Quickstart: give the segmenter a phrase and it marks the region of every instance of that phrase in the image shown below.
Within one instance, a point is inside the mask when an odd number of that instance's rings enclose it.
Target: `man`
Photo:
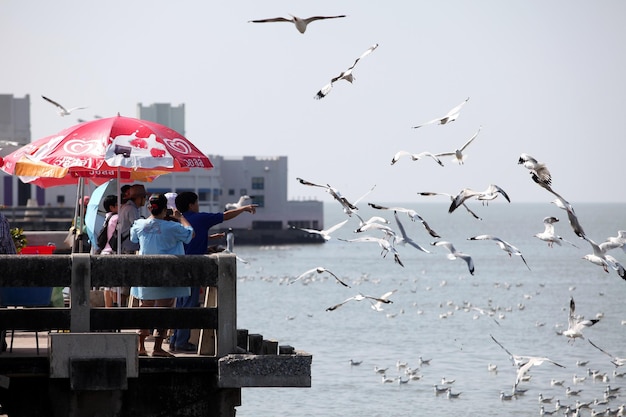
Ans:
[[[10,229],[9,223],[7,218],[0,211],[0,254],[15,254],[17,253]],[[0,328],[0,347],[1,351],[6,351],[7,345],[5,339],[5,330]]]
[[[245,212],[255,214],[257,205],[252,204],[229,210],[222,212],[215,213],[199,212],[199,204],[198,195],[193,192],[180,192],[175,199],[176,208],[194,228],[195,235],[188,244],[184,245],[186,255],[203,255],[207,253],[209,238],[223,237],[223,233],[209,235],[209,229],[213,226],[234,218]],[[197,347],[189,342],[190,333],[190,329],[176,329],[170,337],[170,350],[182,352],[189,351],[197,351]],[[185,307],[198,307],[199,303],[200,287],[192,287],[190,297],[178,297],[176,304],[176,308]]]
[[[134,221],[140,218],[141,216],[140,208],[144,206],[146,202],[147,194],[145,187],[141,184],[135,184],[130,187],[129,194],[129,198],[127,202],[119,207],[118,216],[118,231],[121,235],[121,254],[135,254],[139,249],[139,243],[130,242],[130,229]]]

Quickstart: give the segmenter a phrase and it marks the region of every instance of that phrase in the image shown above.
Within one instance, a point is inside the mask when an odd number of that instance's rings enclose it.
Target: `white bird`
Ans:
[[[377,366],[375,366],[374,369],[375,372],[381,374],[385,374],[388,369],[388,367],[386,368],[380,368]]]
[[[454,383],[455,381],[454,379],[450,380],[449,380],[444,377],[442,377],[441,380],[441,385],[450,385]]]
[[[547,242],[549,247],[553,247],[554,242],[555,243],[560,246],[562,243],[560,242],[565,242],[577,248],[579,248],[574,244],[566,240],[560,236],[555,233],[554,223],[559,222],[558,218],[551,216],[543,218],[544,228],[544,232],[534,234],[533,236],[543,241]]]
[[[561,380],[551,379],[551,383],[550,381],[551,386],[563,386],[565,381],[563,380]]]
[[[442,167],[444,166],[441,160],[434,154],[430,152],[425,151],[420,153],[411,153],[407,151],[401,150],[396,153],[392,159],[391,165],[394,165],[401,157],[406,156],[410,156],[413,162],[422,159],[426,157],[430,157],[431,158]]]
[[[523,152],[518,159],[518,164],[522,164],[526,168],[532,172],[530,173],[535,175],[539,181],[543,182],[544,184],[551,185],[551,175],[544,163],[541,163],[531,156]]]
[[[500,194],[510,203],[510,199],[505,191],[501,188],[495,184],[491,184],[486,190],[482,191],[476,191],[469,188],[465,188],[458,193],[454,198],[449,208],[448,212],[451,213],[463,203],[468,199],[474,197],[479,200],[483,202],[483,203],[494,199]]]
[[[404,266],[399,257],[399,254],[393,245],[388,241],[384,239],[370,236],[359,237],[361,238],[347,239],[338,239],[347,242],[373,242],[378,243],[382,250],[381,254],[384,258],[389,252],[393,253],[395,263],[397,263],[401,266],[404,267]]]
[[[404,227],[401,222],[396,211],[394,211],[394,216],[396,220],[399,231],[400,231],[401,237],[395,235],[394,240],[395,238],[395,244],[403,245],[408,244],[423,252],[430,253],[430,252],[421,246],[408,236],[406,232]]]
[[[590,344],[611,358],[611,362],[617,367],[621,366],[626,365],[626,358],[621,358],[611,354],[606,351],[595,344],[590,340],[588,340]],[[615,377],[615,372],[614,375]]]
[[[369,206],[375,209],[382,210],[390,210],[396,212],[402,212],[407,214],[411,221],[415,221],[418,220],[424,227],[432,237],[438,238],[441,236],[432,229],[424,219],[414,210],[402,207],[387,207],[372,203],[368,203]]]
[[[360,60],[368,55],[375,50],[378,46],[378,44],[374,44],[369,48],[359,57],[355,61],[348,69],[342,72],[337,76],[331,79],[331,81],[319,90],[313,98],[320,100],[330,93],[334,83],[342,79],[352,83],[355,79],[352,73],[353,69]]]
[[[565,210],[568,216],[569,222],[575,234],[580,237],[584,239],[585,233],[575,213],[573,206],[566,200],[560,195],[552,189],[550,185],[541,180],[534,172],[531,172],[531,177],[533,181],[552,194],[557,198],[551,202],[561,209]]]
[[[503,401],[509,401],[514,399],[515,397],[515,395],[513,394],[505,394],[504,391],[500,391],[500,399]]]
[[[516,387],[533,365],[534,366],[539,366],[545,362],[549,362],[557,366],[564,368],[564,366],[546,357],[527,357],[527,361],[522,365],[518,367],[515,384],[513,385]]]
[[[327,16],[314,16],[306,18],[301,18],[294,16],[290,14],[291,18],[280,17],[263,19],[253,20],[247,21],[250,23],[256,23],[279,22],[288,22],[293,23],[298,31],[303,34],[306,30],[308,24],[314,21],[328,19],[343,18],[347,15]]]
[[[363,362],[361,361],[356,361],[352,359],[350,359],[349,362],[351,366],[357,366],[361,364]]]
[[[371,304],[371,308],[377,311],[383,311],[382,304],[387,304],[387,301],[378,301],[374,303]],[[377,297],[381,300],[388,300],[390,296],[396,293],[398,289],[394,289],[394,290],[389,291],[382,295],[383,296]]]
[[[581,390],[574,390],[569,387],[567,387],[565,392],[567,396],[577,396],[583,391]]]
[[[323,267],[320,266],[306,271],[293,280],[288,283],[288,284],[292,284],[297,281],[303,278],[308,277],[315,273],[316,273],[320,274],[325,272],[333,276],[338,283],[346,287],[350,288],[351,287],[339,278],[339,277],[329,270]]]
[[[489,235],[476,235],[478,236],[469,237],[468,240],[491,240],[495,241],[500,248],[504,251],[509,254],[510,258],[514,254],[520,257],[530,271],[530,268],[524,258],[520,250],[514,246],[507,242],[495,236]]]
[[[419,365],[419,366],[428,365],[430,365],[430,363],[432,359],[425,359],[421,356],[420,355],[418,359]]]
[[[552,415],[557,411],[551,411],[545,410],[544,406],[542,405],[541,404],[540,411],[540,416]]]
[[[605,253],[605,248],[600,247],[597,243],[590,239],[585,236],[583,238],[588,242],[589,242],[593,250],[593,254],[586,254],[583,259],[587,260],[593,264],[600,266],[608,273],[608,266],[617,271],[618,275],[623,279],[626,280],[626,271],[622,264],[617,261],[614,257]]]
[[[463,154],[463,152],[467,147],[478,135],[482,127],[479,127],[478,131],[459,149],[455,149],[454,151],[450,152],[439,153],[435,154],[436,157],[453,156],[455,161],[460,165],[464,164],[464,160],[466,159],[466,155]]]
[[[247,195],[241,195],[237,202],[233,203],[226,203],[225,206],[225,210],[229,210],[238,209],[244,206],[250,199],[251,201],[251,197]]]
[[[418,192],[418,195],[426,196],[430,196],[441,195],[446,196],[452,201],[454,201],[455,196],[450,194],[439,192]],[[461,205],[466,209],[468,213],[478,220],[483,220],[474,212],[463,202]]]
[[[599,244],[599,247],[605,252],[612,249],[621,248],[626,253],[626,230],[618,230],[617,236],[613,237],[609,237],[603,242]]]
[[[578,377],[577,375],[573,375],[572,380],[574,384],[578,384],[584,382],[586,379],[586,377]]]
[[[362,199],[370,193],[375,187],[375,185],[367,192],[357,200],[353,204],[349,201],[336,189],[327,184],[327,185],[316,184],[301,178],[296,178],[301,184],[310,186],[319,187],[325,189],[328,193],[332,195],[334,199],[338,201],[342,206],[345,213],[351,216],[354,210],[358,210],[356,204]]]
[[[326,311],[332,311],[351,301],[361,301],[366,299],[371,300],[378,302],[385,303],[385,304],[392,303],[392,301],[386,298],[379,297],[375,297],[359,293],[359,294],[348,298],[340,303],[327,308]],[[370,303],[374,304],[372,301]]]
[[[538,398],[538,402],[541,403],[551,403],[554,398],[555,397],[543,397],[542,393],[539,393]]]
[[[459,397],[462,393],[463,392],[454,393],[450,390],[452,389],[448,389],[447,393],[446,394],[448,399],[452,399],[459,398]]]
[[[301,230],[307,232],[311,234],[318,234],[326,241],[330,240],[331,238],[331,234],[340,228],[348,222],[348,219],[345,220],[332,226],[327,229],[320,230],[304,228],[297,228],[295,229]]]
[[[70,115],[73,111],[87,108],[85,107],[75,107],[67,109],[63,106],[57,102],[53,100],[42,95],[43,99],[57,107],[60,116],[65,116]]]
[[[580,319],[575,316],[575,303],[572,296],[570,299],[570,305],[568,319],[568,330],[563,331],[563,335],[573,340],[577,338],[584,338],[582,331],[584,328],[589,327],[595,324],[601,320],[595,319],[588,320]]]
[[[431,243],[431,245],[436,246],[441,246],[445,248],[450,252],[447,256],[449,260],[462,259],[467,263],[468,269],[471,275],[475,274],[474,273],[474,264],[472,259],[470,255],[457,251],[451,242],[445,241],[436,241]]]
[[[449,387],[440,387],[436,384],[433,385],[435,394],[437,395],[445,393],[449,390]]]
[[[441,117],[437,118],[413,127],[414,128],[419,128],[426,125],[436,123],[442,125],[444,125],[457,119],[460,113],[461,108],[466,104],[469,99],[469,97],[461,103],[452,109],[445,115]]]

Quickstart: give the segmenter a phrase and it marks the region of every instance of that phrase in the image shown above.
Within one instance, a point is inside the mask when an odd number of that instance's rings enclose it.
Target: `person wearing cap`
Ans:
[[[147,194],[145,187],[141,184],[134,184],[130,187],[128,196],[129,198],[127,202],[119,207],[118,214],[118,221],[119,227],[118,231],[121,235],[121,254],[135,254],[139,249],[139,244],[134,242],[129,239],[131,227],[135,221],[141,217],[140,208],[144,206],[146,202]]]
[[[192,255],[203,255],[207,253],[209,238],[219,238],[224,237],[224,233],[209,234],[209,229],[214,226],[223,222],[234,218],[245,212],[255,214],[257,205],[253,204],[243,206],[223,212],[212,213],[202,212],[199,211],[199,199],[197,193],[187,191],[179,193],[175,199],[176,209],[181,212],[193,227],[195,232],[195,236],[189,243],[185,244],[185,254]],[[175,329],[170,337],[169,350],[175,352],[196,351],[197,347],[193,344],[189,342],[190,334],[190,329]],[[191,296],[178,298],[176,302],[176,307],[198,307],[199,303],[200,291],[200,287],[191,287]]]
[[[162,194],[153,194],[149,200],[150,218],[136,220],[130,230],[130,241],[139,244],[139,255],[158,255],[162,254],[181,255],[185,254],[183,244],[189,243],[194,235],[194,229],[181,213],[176,210],[173,215],[179,222],[165,220],[167,209],[167,198]],[[140,301],[139,307],[173,307],[175,297],[190,296],[190,287],[131,287],[131,295]],[[173,356],[161,347],[168,330],[164,328],[157,328],[155,332],[155,339],[152,357],[169,357]],[[145,345],[145,340],[150,333],[150,329],[140,329],[139,334],[139,356],[147,356]]]

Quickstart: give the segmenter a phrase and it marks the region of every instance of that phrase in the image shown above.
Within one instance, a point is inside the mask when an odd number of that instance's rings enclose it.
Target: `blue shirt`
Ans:
[[[152,255],[162,254],[181,255],[185,254],[184,248],[183,244],[191,241],[194,231],[192,227],[183,225],[177,222],[170,221],[152,218],[136,220],[130,230],[130,241],[140,244],[139,255],[147,254]],[[190,295],[190,287],[131,287],[131,295],[137,298],[150,300],[188,296]]]
[[[186,220],[192,225],[195,232],[195,235],[191,241],[184,245],[184,252],[187,254],[193,254],[198,255],[207,253],[208,241],[209,241],[208,234],[209,229],[213,226],[222,223],[224,220],[224,216],[223,212],[214,213],[200,212],[196,212],[189,210],[183,214]]]

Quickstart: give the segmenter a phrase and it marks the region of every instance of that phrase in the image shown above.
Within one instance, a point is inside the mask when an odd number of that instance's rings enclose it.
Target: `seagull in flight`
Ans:
[[[375,303],[372,303],[371,308],[379,312],[384,310],[382,307],[383,304],[388,304],[389,298],[389,297],[397,292],[397,289],[396,289],[389,291],[377,298],[381,299]],[[385,301],[380,301],[383,300]]]
[[[617,259],[610,255],[606,254],[606,247],[602,247],[595,242],[589,238],[588,239],[585,235],[584,239],[589,242],[593,250],[593,254],[586,254],[583,258],[594,264],[602,267],[604,271],[608,273],[608,266],[616,270],[618,274],[622,279],[626,280],[626,271],[622,264],[617,261]]]
[[[347,223],[349,219],[347,219],[343,221],[332,226],[327,229],[320,230],[304,228],[294,228],[300,230],[307,232],[311,234],[318,234],[326,241],[330,240],[331,238],[331,233],[332,233],[340,228]]]
[[[595,344],[590,340],[588,340],[590,344],[608,356],[611,357],[611,363],[612,363],[617,367],[621,366],[626,365],[626,358],[621,358],[613,355],[604,350]]]
[[[296,178],[301,184],[311,186],[323,188],[330,194],[343,206],[344,212],[350,216],[354,210],[358,210],[356,204],[371,192],[375,187],[375,185],[367,192],[357,200],[353,203],[347,200],[337,189],[332,187],[328,184],[326,185],[316,184],[305,180],[301,178]]]
[[[440,238],[441,236],[431,228],[425,220],[414,210],[402,207],[387,207],[372,203],[368,203],[369,206],[375,209],[382,210],[390,210],[396,212],[402,212],[407,214],[411,221],[415,221],[417,220],[421,222],[424,227],[432,237],[436,238]]]
[[[387,293],[380,297],[374,297],[360,293],[347,299],[337,304],[327,308],[326,311],[333,311],[345,304],[351,301],[361,301],[367,299],[374,305],[374,301],[386,304],[392,303],[392,301],[387,298],[382,298],[386,295],[388,298],[391,294]]]
[[[43,99],[57,107],[60,116],[65,116],[70,115],[73,111],[82,109],[86,109],[86,107],[75,107],[68,109],[67,109],[63,106],[57,102],[53,100],[42,95]]]
[[[533,157],[523,152],[518,159],[518,164],[522,165],[529,170],[536,176],[538,180],[547,185],[551,185],[551,175],[548,169],[544,163],[539,162]]]
[[[242,207],[250,200],[251,200],[251,197],[247,195],[241,195],[237,202],[233,203],[226,203],[225,205],[225,209],[227,210],[238,209]]]
[[[419,125],[412,128],[416,129],[429,124],[434,124],[434,123],[442,125],[446,124],[455,120],[458,118],[461,108],[469,101],[469,97],[458,105],[449,111],[445,116],[434,119]]]
[[[474,197],[478,200],[485,202],[495,199],[500,193],[510,204],[510,199],[505,191],[501,188],[495,184],[491,184],[486,190],[482,191],[476,191],[469,188],[465,188],[458,193],[454,198],[449,208],[449,213],[451,213],[463,203],[468,199]]]
[[[445,248],[450,252],[447,256],[449,260],[462,259],[467,263],[468,269],[471,275],[474,275],[474,266],[473,261],[470,255],[457,251],[453,244],[447,241],[436,241],[431,243],[431,245],[436,246],[441,246]]]
[[[404,266],[399,257],[399,254],[393,245],[387,240],[382,238],[378,238],[370,236],[365,236],[360,238],[348,239],[344,239],[338,238],[338,240],[349,242],[373,242],[378,243],[382,250],[382,256],[386,257],[387,253],[391,252],[394,256],[394,261],[401,266],[404,267]]]
[[[440,159],[434,154],[430,152],[426,151],[419,153],[411,153],[407,151],[401,150],[394,155],[391,162],[391,165],[394,165],[401,157],[406,156],[410,156],[413,161],[416,161],[428,157],[432,158],[438,164],[443,167],[444,166]]]
[[[378,46],[378,44],[374,44],[369,48],[359,57],[355,61],[351,67],[346,70],[342,72],[337,76],[331,79],[331,81],[319,90],[313,98],[320,100],[330,93],[334,83],[342,79],[343,79],[351,83],[353,82],[355,78],[352,74],[353,69],[360,60],[368,55],[375,50]]]
[[[538,238],[543,241],[547,242],[549,247],[553,247],[554,242],[561,247],[561,242],[565,242],[577,248],[579,248],[574,244],[566,240],[560,236],[555,233],[554,227],[554,223],[559,222],[558,218],[551,216],[543,218],[544,227],[544,231],[533,236]]]
[[[300,33],[304,34],[307,28],[308,24],[314,21],[320,20],[342,18],[346,17],[346,15],[328,16],[314,16],[306,18],[301,18],[290,14],[291,18],[280,17],[263,19],[253,20],[247,21],[250,23],[256,23],[279,22],[289,22],[294,24],[296,28]]]
[[[495,236],[486,234],[484,235],[479,235],[467,238],[470,240],[491,240],[495,241],[500,248],[507,253],[510,257],[514,254],[520,257],[530,271],[530,268],[524,258],[520,250],[514,246],[507,242]]]
[[[316,273],[320,274],[325,272],[333,276],[338,283],[346,287],[351,288],[351,287],[339,278],[339,277],[329,270],[323,267],[320,266],[306,271],[293,280],[289,282],[288,283],[288,284],[292,284],[297,281],[303,278],[310,276],[314,273]]]
[[[418,192],[418,195],[427,196],[443,195],[449,197],[450,201],[454,201],[455,196],[454,196],[450,194],[438,192]],[[466,209],[468,213],[474,217],[475,219],[482,220],[478,215],[474,212],[463,202],[461,205]]]
[[[453,156],[455,161],[460,165],[464,164],[464,160],[466,159],[466,155],[463,154],[463,152],[467,147],[478,135],[482,127],[479,127],[478,131],[459,149],[455,149],[454,151],[450,152],[439,153],[435,154],[436,157]]]
[[[613,237],[608,237],[606,241],[599,244],[599,247],[605,252],[612,249],[621,248],[626,254],[626,230],[618,230],[617,236]]]
[[[581,338],[584,339],[582,332],[584,328],[592,326],[601,320],[595,319],[587,320],[579,318],[575,315],[575,303],[573,297],[570,297],[570,306],[568,318],[568,329],[561,334],[573,340],[577,338]]]
[[[407,235],[405,229],[400,220],[396,211],[394,211],[394,215],[399,231],[400,229],[401,237],[395,236],[395,244],[403,245],[408,244],[423,252],[430,253],[430,252],[418,244],[411,238]]]

